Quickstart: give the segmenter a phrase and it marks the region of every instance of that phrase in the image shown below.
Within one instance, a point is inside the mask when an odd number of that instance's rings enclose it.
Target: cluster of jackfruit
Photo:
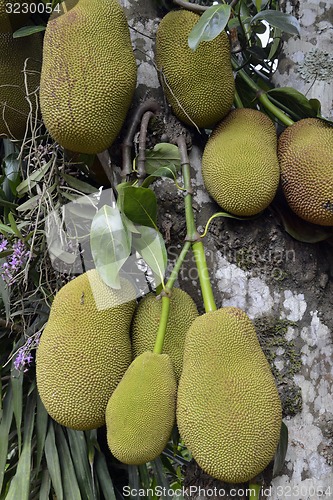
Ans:
[[[27,38],[13,38],[13,32],[23,24],[28,23],[28,16],[21,14],[8,14],[6,8],[8,0],[0,0],[0,138],[5,137],[9,137],[15,139],[22,139],[25,135],[27,120],[30,112],[32,115],[32,119],[35,120],[36,105],[34,93],[38,89],[40,78],[40,71],[42,55],[42,41],[39,33],[32,35]]]
[[[109,449],[117,459],[126,464],[143,464],[160,455],[169,440],[176,417],[181,436],[199,465],[213,477],[229,482],[241,482],[249,480],[264,469],[273,457],[279,440],[281,421],[281,404],[270,368],[261,349],[252,323],[244,312],[234,307],[228,307],[200,316],[191,297],[180,289],[174,289],[171,294],[169,318],[165,336],[165,350],[163,354],[152,353],[161,314],[161,302],[151,294],[142,299],[139,306],[135,307],[134,290],[126,280],[121,280],[121,290],[114,290],[105,285],[96,270],[91,270],[68,283],[58,292],[53,303],[49,320],[37,351],[37,385],[42,402],[51,416],[60,423],[71,428],[84,430],[98,427],[106,423]],[[135,357],[132,362],[131,341]]]

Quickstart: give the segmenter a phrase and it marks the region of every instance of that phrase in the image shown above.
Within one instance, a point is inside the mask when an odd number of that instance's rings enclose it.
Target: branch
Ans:
[[[154,112],[158,111],[159,107],[158,103],[152,99],[146,101],[138,106],[138,107],[132,116],[130,120],[131,124],[126,135],[122,145],[122,154],[123,158],[121,175],[123,179],[132,172],[132,163],[131,152],[135,133],[138,126],[144,113],[148,111]]]
[[[206,11],[210,7],[202,6],[197,4],[193,4],[185,0],[173,0],[173,3],[187,10],[197,13],[202,13]]]
[[[138,178],[142,179],[146,176],[145,168],[146,154],[145,156],[146,146],[147,130],[150,119],[155,115],[152,111],[148,111],[144,113],[141,123],[140,131],[139,146],[139,151],[137,163],[138,171]]]

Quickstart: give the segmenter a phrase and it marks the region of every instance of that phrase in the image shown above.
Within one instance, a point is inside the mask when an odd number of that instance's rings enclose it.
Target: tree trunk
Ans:
[[[289,444],[285,466],[279,476],[270,483],[270,470],[264,477],[268,488],[263,496],[272,499],[290,498],[302,500],[333,497],[332,471],[333,409],[332,385],[333,381],[332,342],[333,319],[332,312],[333,282],[333,267],[332,248],[327,243],[305,244],[292,239],[281,226],[274,212],[267,210],[259,219],[245,222],[228,219],[215,219],[205,240],[208,261],[218,307],[229,305],[241,307],[255,321],[260,341],[275,374],[283,405],[284,420],[289,430]],[[301,18],[302,40],[290,38],[286,44],[275,81],[281,86],[290,86],[322,101],[324,115],[332,117],[332,24],[333,7],[329,7],[329,1],[314,0],[308,2],[291,1],[298,7],[285,6]],[[138,3],[134,0],[123,0],[128,17],[139,68],[138,99],[148,94],[158,97],[162,105],[164,101],[153,62],[154,37],[160,14],[153,0]],[[155,188],[160,204],[160,227],[166,229],[170,239],[168,250],[172,262],[186,234],[182,194],[169,182],[166,189],[164,182]],[[228,485],[214,480],[192,463],[185,473],[185,487],[190,487],[189,496],[194,499],[204,498],[203,490],[214,489],[206,493],[211,499],[246,498],[240,491],[235,495]],[[202,229],[210,216],[218,210],[205,191],[201,175],[200,164],[202,149],[199,143],[191,151],[191,161],[195,194],[194,198],[198,227]],[[189,259],[179,278],[179,285],[191,294],[203,312],[198,289],[198,278],[193,262]],[[330,487],[330,494],[321,494]]]

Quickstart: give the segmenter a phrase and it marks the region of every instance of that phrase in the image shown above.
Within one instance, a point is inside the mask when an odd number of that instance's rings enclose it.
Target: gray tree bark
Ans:
[[[333,398],[332,393],[333,375],[332,308],[333,286],[333,268],[332,247],[325,243],[311,245],[296,241],[285,232],[274,212],[267,210],[258,220],[243,222],[227,219],[215,220],[205,241],[217,306],[233,305],[243,308],[255,322],[261,343],[274,371],[283,404],[285,422],[289,430],[289,445],[285,467],[278,477],[267,483],[267,489],[263,498],[309,500],[320,498],[333,498]],[[332,53],[333,9],[328,0],[292,1],[283,7],[299,17],[302,27],[302,40],[291,38],[284,45],[283,53],[275,79],[279,86],[291,86],[321,100],[325,117],[333,116],[332,89],[333,58]],[[137,99],[147,96],[156,96],[163,105],[163,99],[154,64],[154,36],[159,20],[159,14],[153,1],[122,0],[127,14],[138,63],[139,73]],[[168,249],[170,260],[174,259],[186,233],[182,196],[171,183],[157,185],[156,191],[160,201],[160,222],[170,240]],[[235,496],[230,490],[230,486],[214,480],[203,472],[193,463],[186,472],[185,482],[193,499],[204,498],[204,491],[217,487],[216,493],[208,498],[246,498],[240,490]],[[218,210],[204,189],[200,168],[202,148],[195,144],[190,155],[195,189],[195,205],[198,227],[202,228],[210,216]],[[197,275],[192,261],[188,260],[179,280],[179,285],[193,296],[202,311]]]

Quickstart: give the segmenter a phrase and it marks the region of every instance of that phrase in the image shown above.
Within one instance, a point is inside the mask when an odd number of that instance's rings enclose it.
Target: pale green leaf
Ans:
[[[52,159],[40,168],[28,176],[28,178],[21,182],[16,188],[18,195],[22,195],[25,193],[29,192],[32,188],[36,186],[37,183],[41,181],[50,168],[53,163],[54,159]]]
[[[38,394],[37,397],[37,407],[36,424],[37,446],[36,469],[38,471],[40,466],[44,450],[46,436],[48,423],[49,418],[45,408]]]
[[[68,428],[66,429],[68,437],[71,455],[73,459],[73,463],[75,468],[77,480],[84,500],[90,500],[95,498],[94,487],[93,481],[91,475],[90,465],[88,461],[88,452],[87,445],[84,433],[81,431],[76,431]]]
[[[109,287],[120,289],[119,271],[131,253],[131,243],[132,237],[131,233],[124,225],[119,210],[105,204],[97,213],[92,221],[90,237],[90,244],[94,262],[97,269],[103,280]]]
[[[13,407],[16,426],[18,438],[18,443],[19,455],[21,452],[22,439],[21,434],[22,417],[23,407],[23,371],[18,371],[13,368],[11,375],[11,382],[13,398]]]
[[[137,226],[137,230],[141,233],[139,238],[136,234],[133,238],[133,246],[162,283],[164,277],[167,265],[167,253],[164,240],[161,234],[153,228],[142,226]]]
[[[98,192],[98,189],[83,181],[78,179],[77,178],[67,174],[63,173],[62,176],[68,185],[74,189],[75,189],[80,192],[87,194],[92,194]]]
[[[50,496],[51,484],[51,479],[48,470],[44,470],[42,474],[42,478],[41,483],[39,494],[39,500],[49,500]]]
[[[11,387],[9,387],[5,396],[3,403],[2,419],[0,425],[0,492],[2,489],[7,460],[8,448],[9,433],[13,417],[13,411],[12,394]]]
[[[19,38],[29,36],[36,33],[40,32],[45,31],[46,27],[41,25],[38,26],[34,25],[32,26],[27,26],[20,28],[16,31],[13,34],[13,38]]]
[[[103,454],[97,451],[95,466],[96,475],[98,479],[101,489],[105,498],[109,500],[116,500],[115,494],[111,477],[108,470],[105,458]]]
[[[163,176],[163,170],[165,167],[165,176],[170,176],[170,170],[176,174],[176,171],[181,168],[181,163],[179,150],[177,146],[172,144],[166,143],[158,143],[154,148],[150,150],[146,150],[145,155],[146,159],[145,164],[145,169],[147,174],[153,175],[157,176],[157,171],[160,172],[158,176]]]
[[[200,18],[196,24],[192,29],[188,37],[188,46],[194,51],[198,48],[199,44],[204,41],[211,41],[214,39],[223,31],[227,24],[231,13],[231,7],[226,4],[220,4],[209,7]]]

